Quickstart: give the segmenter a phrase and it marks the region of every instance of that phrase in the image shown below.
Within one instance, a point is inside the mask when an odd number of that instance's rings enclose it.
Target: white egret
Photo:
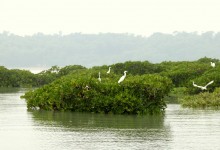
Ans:
[[[214,68],[215,67],[215,63],[213,62],[211,62],[211,66]]]
[[[124,71],[124,75],[119,79],[118,83],[122,82],[124,80],[126,76],[127,71]]]
[[[111,73],[110,72],[111,67],[109,67],[109,71],[108,69],[107,74]]]
[[[99,77],[98,78],[99,82],[101,82],[100,71],[99,73]]]
[[[196,87],[197,87],[203,90],[207,90],[207,86],[213,83],[214,81],[213,80],[211,81],[206,85],[204,86],[199,86],[194,83],[194,80],[193,82],[193,86]]]

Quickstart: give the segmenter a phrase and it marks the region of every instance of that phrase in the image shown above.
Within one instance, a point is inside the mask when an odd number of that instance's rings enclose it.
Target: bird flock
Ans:
[[[123,80],[124,82],[124,80],[126,76],[127,71],[124,71],[124,75],[118,80],[118,83],[121,83]],[[98,81],[101,82],[101,73],[99,71],[99,74]],[[111,67],[109,67],[108,71],[105,73],[110,74],[111,70]]]
[[[194,80],[193,82],[193,86],[201,89],[202,90],[207,90],[207,87],[213,83],[214,83],[214,80],[211,81],[204,86],[201,86],[194,83]],[[124,81],[124,80],[126,77],[126,75],[127,71],[124,71],[124,75],[120,77],[119,81],[118,79],[118,84],[119,84]],[[99,71],[99,74],[98,81],[101,82],[101,74]],[[211,62],[211,67],[215,68],[215,63],[213,62]],[[107,72],[107,74],[110,74],[111,70],[111,68],[110,66]]]
[[[213,83],[214,83],[214,80],[211,81],[204,86],[200,86],[194,83],[194,80],[193,82],[193,86],[196,87],[200,88],[202,90],[207,90],[207,86],[208,86]],[[211,67],[215,68],[213,67],[215,67],[215,63],[213,62],[211,62]]]

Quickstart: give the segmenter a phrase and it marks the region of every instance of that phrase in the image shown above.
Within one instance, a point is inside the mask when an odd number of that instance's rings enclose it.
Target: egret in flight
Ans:
[[[108,69],[107,74],[111,73],[110,72],[111,67],[109,67],[109,71]]]
[[[101,82],[100,71],[99,73],[99,77],[98,78],[99,82]]]
[[[213,62],[211,62],[211,66],[214,68],[215,67],[215,63]]]
[[[199,86],[194,83],[194,80],[193,82],[193,86],[196,87],[197,87],[203,90],[207,90],[207,86],[213,83],[214,81],[213,80],[211,81],[206,85],[204,86]]]
[[[122,82],[124,80],[126,76],[127,71],[124,71],[124,75],[119,79],[118,83]]]

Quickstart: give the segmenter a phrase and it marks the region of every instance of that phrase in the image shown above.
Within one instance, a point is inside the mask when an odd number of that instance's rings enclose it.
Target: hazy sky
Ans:
[[[181,31],[192,32],[196,31],[200,32],[211,31],[220,31],[220,0],[0,0],[0,32],[7,31],[20,35],[28,35],[40,32],[47,34],[57,33],[61,31],[65,34],[78,32],[87,33],[104,33],[108,32],[115,33],[130,33],[148,36],[154,32],[172,33],[175,31]]]

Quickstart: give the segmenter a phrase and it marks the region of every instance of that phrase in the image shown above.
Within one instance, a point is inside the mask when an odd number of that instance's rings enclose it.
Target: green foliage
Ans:
[[[37,80],[35,76],[30,71],[24,70],[13,69],[11,70],[4,68],[6,67],[0,66],[0,87],[25,87],[36,86],[36,80]]]
[[[207,63],[207,64],[211,62],[215,62],[215,63],[220,61],[218,59],[214,59],[205,57],[201,58],[198,60],[198,62],[203,63]]]
[[[48,84],[61,77],[69,74],[77,70],[86,69],[85,67],[78,65],[68,65],[70,66],[66,66],[62,68],[61,68],[57,66],[52,66],[50,69],[46,70],[43,71],[35,75],[37,79],[36,81],[36,85],[38,86],[42,86],[43,85]]]
[[[125,70],[127,70],[130,74],[135,75],[139,75],[148,74],[157,73],[162,71],[162,68],[155,64],[153,64],[147,61],[142,61],[144,62],[138,61],[128,61],[124,63],[119,63],[112,65],[112,70],[114,70],[114,73],[119,74]]]
[[[160,101],[165,95],[170,94],[166,97],[166,101],[181,99],[186,94],[197,94],[204,92],[199,88],[192,85],[193,81],[198,85],[204,86],[210,81],[214,80],[214,83],[208,86],[207,91],[211,93],[217,88],[220,87],[220,64],[218,59],[214,59],[205,57],[196,61],[164,62],[157,64],[153,64],[147,61],[129,61],[122,63],[111,64],[111,73],[107,75],[108,65],[98,66],[88,69],[79,65],[72,65],[61,68],[57,66],[53,66],[49,69],[37,74],[33,74],[29,71],[14,69],[9,70],[2,66],[0,66],[0,87],[40,87],[44,85],[43,90],[41,88],[30,94],[26,94],[28,104],[28,108],[37,107],[48,110],[61,110],[84,111],[102,113],[126,113],[143,114],[147,111],[156,110],[157,109],[151,109],[154,105],[159,111],[164,109],[164,100]],[[117,83],[117,82],[125,70],[128,71],[128,75],[121,85]],[[102,82],[98,82],[98,74],[100,71]],[[91,86],[90,91],[83,89],[86,85]],[[169,94],[171,84],[174,84],[174,89]],[[211,61],[216,63],[216,67],[211,67]],[[167,82],[172,80],[172,83],[166,84],[162,82],[163,80]],[[150,101],[153,99],[157,99],[151,105]],[[147,89],[144,94],[140,91]],[[147,100],[147,104],[142,104]],[[150,103],[150,108],[146,105]],[[81,93],[83,96],[79,96]],[[100,99],[106,99],[104,101]],[[77,91],[80,93],[75,93]],[[84,97],[86,95],[87,99]]]
[[[200,93],[196,95],[186,96],[185,97],[181,99],[181,102],[180,100],[182,106],[184,107],[199,108],[219,108],[220,104],[220,88],[216,88],[213,93],[205,92]]]
[[[80,65],[68,65],[70,66],[66,66],[60,69],[59,68],[58,75],[58,76],[62,76],[70,74],[70,73],[75,71],[76,70],[85,69],[87,68]]]
[[[164,71],[159,74],[164,75],[171,79],[175,86],[176,87],[182,87],[186,86],[189,81],[200,76],[205,72],[213,68],[210,67],[210,63],[191,62],[190,62],[164,62],[160,64],[163,69],[164,67],[165,71]]]
[[[109,67],[111,67],[111,72],[114,72],[116,74],[120,74],[124,72],[125,70],[129,72],[129,74],[135,75],[139,75],[148,74],[158,73],[162,71],[164,69],[157,64],[153,64],[147,61],[127,61],[123,63],[119,63],[113,64],[109,66],[105,65],[101,66],[95,66],[91,68],[94,70],[105,70],[107,72]]]
[[[86,69],[85,67],[78,65],[71,65],[73,66],[68,66],[61,68],[60,68],[57,66],[52,66],[50,69],[46,70],[43,71],[37,74],[34,74],[29,71],[25,70],[13,69],[10,70],[2,66],[0,66],[0,87],[38,87],[43,85],[48,84],[61,77],[77,70]]]
[[[33,91],[27,92],[23,97],[27,102],[27,106],[29,109],[38,108],[48,110],[67,110],[83,112],[107,113],[122,114],[140,114],[155,113],[159,113],[163,112],[166,106],[165,102],[163,101],[163,97],[168,94],[172,87],[172,82],[168,78],[159,76],[160,75],[127,76],[125,80],[120,84],[116,83],[121,76],[112,73],[107,75],[103,70],[101,73],[102,82],[98,82],[98,72],[93,72],[93,70],[79,70],[67,76],[61,78],[51,83]]]

